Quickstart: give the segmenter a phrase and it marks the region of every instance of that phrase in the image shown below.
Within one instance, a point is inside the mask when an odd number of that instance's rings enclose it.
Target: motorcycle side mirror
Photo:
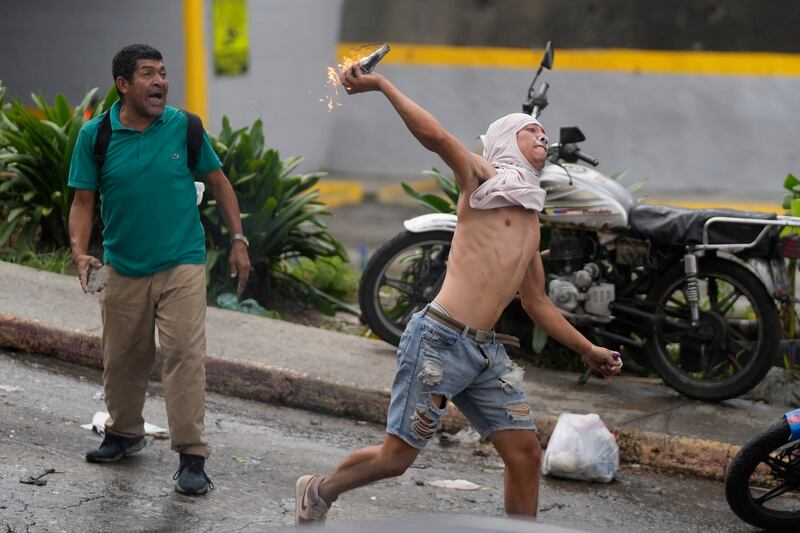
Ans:
[[[562,145],[576,143],[584,141],[586,137],[578,127],[560,127],[559,143]]]
[[[541,61],[540,66],[548,69],[552,69],[554,58],[554,52],[551,41],[547,41],[545,48],[543,57]]]

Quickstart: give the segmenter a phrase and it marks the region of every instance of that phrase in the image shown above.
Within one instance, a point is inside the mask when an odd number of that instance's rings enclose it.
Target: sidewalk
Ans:
[[[207,388],[213,391],[384,424],[395,363],[394,348],[383,342],[209,307],[207,317],[208,358],[207,363]],[[688,399],[653,380],[618,378],[610,384],[595,378],[584,386],[577,385],[577,375],[528,367],[526,371],[526,392],[545,443],[560,412],[597,412],[612,431],[616,431],[623,461],[721,480],[728,462],[741,445],[789,409],[737,399],[719,403],[705,403]],[[101,368],[100,339],[101,327],[98,296],[82,294],[76,279],[0,262],[0,346],[52,355],[62,360]],[[446,419],[447,430],[455,430],[464,420],[457,414]]]

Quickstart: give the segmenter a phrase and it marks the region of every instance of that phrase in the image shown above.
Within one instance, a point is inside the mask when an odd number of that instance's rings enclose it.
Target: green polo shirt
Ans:
[[[68,185],[73,188],[99,191],[101,215],[104,223],[103,237],[104,261],[124,276],[137,277],[144,276],[183,264],[205,264],[205,238],[197,207],[193,173],[188,169],[186,141],[187,119],[183,112],[170,106],[142,132],[123,126],[119,121],[120,101],[110,109],[112,135],[101,174],[93,157],[94,144],[101,117],[94,118],[81,128],[72,157]],[[195,169],[202,176],[222,166],[204,132],[199,159]]]

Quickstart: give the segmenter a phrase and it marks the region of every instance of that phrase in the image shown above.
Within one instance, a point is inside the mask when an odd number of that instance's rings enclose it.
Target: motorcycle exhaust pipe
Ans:
[[[593,328],[593,333],[594,333],[611,341],[614,343],[637,349],[642,349],[645,345],[644,341],[628,337],[605,330],[601,328]]]
[[[633,317],[645,321],[651,326],[657,323],[662,319],[659,315],[640,310],[634,307],[616,302],[609,302],[609,309],[616,314],[626,315],[628,317]]]

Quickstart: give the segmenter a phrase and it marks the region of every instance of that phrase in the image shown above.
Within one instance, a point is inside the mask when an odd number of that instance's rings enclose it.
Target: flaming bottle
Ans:
[[[384,43],[381,47],[369,55],[362,58],[356,63],[357,65],[364,74],[368,74],[372,72],[380,60],[390,51],[390,47],[388,43]]]

